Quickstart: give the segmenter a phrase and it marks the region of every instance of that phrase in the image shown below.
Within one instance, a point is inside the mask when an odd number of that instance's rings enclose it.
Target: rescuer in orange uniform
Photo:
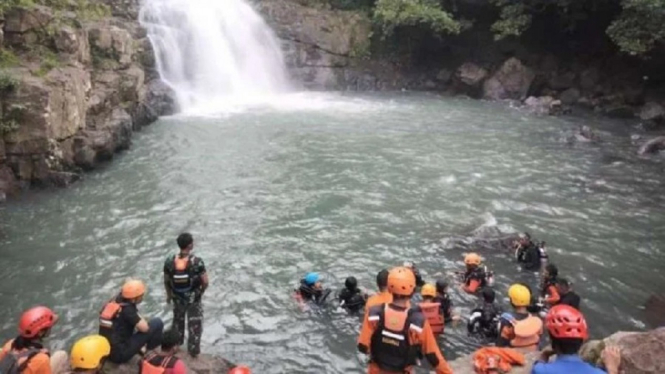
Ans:
[[[413,368],[416,362],[419,349],[438,374],[452,374],[452,371],[440,352],[430,325],[419,308],[409,308],[409,301],[415,289],[416,283],[415,276],[410,269],[403,267],[398,267],[391,270],[388,277],[388,290],[394,297],[392,303],[373,306],[369,310],[365,318],[358,341],[358,347],[359,351],[370,356],[368,374],[413,373]]]

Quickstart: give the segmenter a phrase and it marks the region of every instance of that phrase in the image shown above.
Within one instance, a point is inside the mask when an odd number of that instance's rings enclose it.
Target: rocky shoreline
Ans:
[[[159,79],[155,70],[151,46],[144,31],[136,21],[138,9],[134,1],[108,0],[101,9],[109,13],[101,17],[82,19],[82,9],[56,9],[38,5],[22,8],[13,8],[6,11],[1,21],[0,45],[3,58],[0,78],[0,200],[29,186],[66,186],[79,178],[82,172],[93,169],[100,164],[111,159],[116,152],[126,149],[130,146],[132,133],[153,122],[160,116],[173,113],[175,103],[168,89]]]
[[[604,339],[590,341],[585,344],[580,352],[583,359],[588,362],[601,367],[600,354],[606,345],[614,345],[620,348],[622,355],[621,374],[653,374],[665,372],[665,360],[662,360],[665,348],[665,328],[661,328],[645,332],[618,332]],[[234,364],[217,356],[208,354],[201,354],[196,360],[185,354],[180,354],[181,359],[185,361],[190,373],[199,374],[213,374],[226,373]],[[474,374],[472,353],[449,362],[452,371],[456,374]],[[126,364],[120,365],[107,364],[104,368],[104,374],[128,374],[135,373],[139,361],[136,359]],[[527,374],[531,372],[531,367],[538,357],[538,353],[526,354],[526,364],[522,366],[516,366],[509,372],[515,374]]]
[[[57,9],[41,6],[8,9],[1,18],[0,101],[0,200],[30,186],[67,186],[82,175],[130,146],[132,133],[176,109],[173,94],[159,79],[150,42],[138,21],[138,0],[90,0],[90,4],[103,6],[107,13],[87,18],[75,9]],[[631,118],[645,131],[660,129],[665,122],[665,94],[652,84],[655,72],[647,67],[631,67],[631,58],[616,57],[601,63],[532,50],[521,44],[488,42],[485,35],[462,35],[451,47],[450,58],[428,67],[409,69],[388,58],[371,55],[372,25],[368,13],[336,10],[297,0],[264,0],[254,4],[281,40],[287,66],[294,80],[307,89],[369,91],[398,90],[422,90],[489,100],[506,100],[537,115],[554,115],[584,108],[610,117]],[[659,137],[640,144],[639,154],[657,153],[665,148],[665,138]],[[480,54],[477,39],[484,43]]]

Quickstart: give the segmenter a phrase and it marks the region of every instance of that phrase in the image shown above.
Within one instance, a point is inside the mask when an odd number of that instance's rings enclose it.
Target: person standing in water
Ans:
[[[437,374],[452,374],[452,370],[441,354],[431,327],[426,318],[418,307],[410,308],[410,299],[416,289],[416,279],[412,270],[405,267],[399,267],[391,270],[388,277],[388,289],[393,296],[393,302],[371,307],[365,317],[358,341],[358,349],[362,354],[370,355],[371,359],[368,369],[368,374],[395,373],[412,373],[417,361],[418,348]]]
[[[185,328],[185,319],[187,319],[188,338],[187,347],[189,354],[193,357],[197,357],[200,352],[200,343],[202,332],[203,309],[201,299],[209,283],[204,261],[191,253],[194,248],[194,241],[192,235],[188,233],[182,233],[176,240],[180,250],[178,254],[169,256],[164,265],[164,284],[167,296],[167,304],[173,303],[174,320],[173,324],[180,337],[180,344],[184,344]]]

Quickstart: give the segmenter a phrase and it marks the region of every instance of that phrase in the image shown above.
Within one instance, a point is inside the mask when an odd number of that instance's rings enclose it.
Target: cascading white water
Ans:
[[[287,75],[278,39],[262,18],[243,0],[143,0],[140,16],[141,24],[146,28],[154,50],[157,68],[162,79],[176,91],[179,106],[185,111],[196,108],[208,108],[231,102],[254,102],[261,101],[275,94],[287,91],[289,87]]]

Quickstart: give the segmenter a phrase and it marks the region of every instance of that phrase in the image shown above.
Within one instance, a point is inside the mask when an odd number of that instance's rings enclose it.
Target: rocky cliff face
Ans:
[[[115,13],[88,20],[74,9],[56,9],[38,5],[7,10],[4,15],[3,36],[1,45],[3,60],[0,71],[0,198],[30,184],[65,185],[78,178],[80,171],[92,169],[101,162],[111,159],[114,153],[129,146],[133,132],[174,108],[168,92],[159,82],[153,68],[151,46],[135,17],[137,5],[134,0],[104,0]]]
[[[320,2],[306,2],[322,5],[318,7],[304,6],[297,0],[263,0],[258,3],[258,8],[283,42],[288,65],[293,76],[306,87],[316,89],[387,90],[403,89],[432,90],[493,100],[515,100],[523,102],[531,96],[535,97],[524,104],[537,103],[534,112],[546,114],[556,114],[574,107],[586,107],[608,116],[641,119],[646,129],[665,124],[665,96],[652,81],[663,79],[662,68],[627,56],[613,56],[594,59],[590,56],[560,56],[515,40],[495,42],[491,33],[483,34],[468,32],[448,38],[444,49],[425,66],[411,66],[407,68],[387,57],[369,56],[372,29],[369,15],[359,11],[342,11],[326,9]]]

